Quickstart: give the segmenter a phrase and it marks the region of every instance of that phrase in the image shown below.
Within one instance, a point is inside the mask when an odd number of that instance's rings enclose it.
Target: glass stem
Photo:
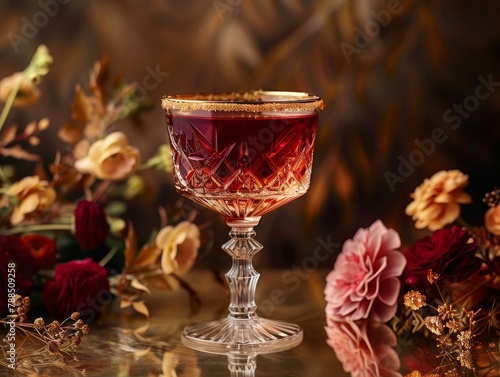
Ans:
[[[246,355],[232,354],[228,354],[228,368],[231,373],[231,377],[254,377],[256,368],[256,355]]]
[[[227,252],[232,258],[232,267],[226,275],[226,279],[229,285],[230,291],[229,317],[236,319],[250,319],[256,317],[255,290],[260,275],[254,268],[252,264],[252,259],[255,254],[262,249],[262,245],[253,238],[256,234],[252,227],[247,226],[243,227],[237,227],[233,226],[229,234],[231,239],[222,246],[223,250]]]

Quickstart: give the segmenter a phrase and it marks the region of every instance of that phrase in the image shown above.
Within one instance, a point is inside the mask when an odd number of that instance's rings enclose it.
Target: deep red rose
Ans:
[[[106,218],[106,215],[102,206],[92,201],[84,200],[78,202],[75,211],[75,228],[76,230],[75,235],[82,248],[86,250],[92,250],[104,242],[109,232],[110,228]]]
[[[46,282],[43,296],[43,300],[50,314],[54,317],[60,319],[65,319],[74,312],[86,313],[86,319],[93,314],[94,318],[101,310],[103,305],[108,298],[109,285],[107,277],[107,270],[92,259],[88,258],[83,260],[76,260],[61,264],[56,267],[54,273],[54,279]]]
[[[482,264],[481,260],[475,256],[477,245],[471,238],[466,229],[455,226],[448,229],[436,230],[431,237],[425,237],[419,240],[404,253],[407,260],[407,264],[403,274],[405,283],[414,288],[428,286],[427,275],[429,269],[440,275],[440,279],[450,280],[455,282],[466,279],[480,268]]]
[[[42,235],[27,235],[20,237],[16,235],[8,235],[5,240],[5,247],[9,252],[10,258],[17,263],[17,275],[21,277],[24,283],[17,279],[20,287],[22,286],[27,289],[20,290],[19,294],[28,294],[31,283],[27,284],[33,274],[41,268],[51,267],[56,264],[57,260],[56,253],[57,253],[56,244],[52,239]]]

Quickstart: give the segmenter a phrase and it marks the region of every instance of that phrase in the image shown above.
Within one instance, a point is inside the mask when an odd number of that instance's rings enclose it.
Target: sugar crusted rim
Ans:
[[[192,111],[196,110],[215,111],[259,112],[286,111],[312,111],[321,110],[325,107],[322,99],[315,95],[303,92],[267,91],[257,90],[255,91],[227,92],[215,93],[194,93],[171,95],[162,97],[162,107],[166,110],[176,109],[182,111]]]

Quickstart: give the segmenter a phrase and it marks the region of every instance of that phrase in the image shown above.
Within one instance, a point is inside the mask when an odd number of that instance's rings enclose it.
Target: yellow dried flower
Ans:
[[[22,301],[23,297],[20,295],[16,294],[16,295],[14,299],[14,306],[18,307],[22,305]]]
[[[406,377],[422,377],[422,374],[418,371],[414,370],[416,371],[413,371],[405,376]]]
[[[59,332],[60,328],[60,324],[59,321],[55,320],[54,321],[50,323],[47,327],[47,331],[51,334],[55,334]]]
[[[472,338],[473,338],[472,334],[470,330],[465,330],[467,331],[462,331],[457,335],[457,339],[459,347],[464,349],[466,350],[470,350],[472,346]]]
[[[441,321],[438,316],[429,316],[424,319],[424,323],[427,328],[427,329],[436,335],[441,335],[443,330],[443,325]]]
[[[84,335],[85,333],[85,335],[89,333],[90,329],[90,326],[88,324],[84,324],[86,325],[82,326],[81,330]]]
[[[77,321],[80,317],[80,313],[78,312],[74,312],[72,313],[70,318],[74,321]]]
[[[16,311],[19,316],[25,316],[27,314],[28,310],[28,308],[24,306],[19,306]]]
[[[452,305],[447,303],[443,303],[442,305],[438,306],[438,310],[439,316],[440,317],[442,321],[447,321],[446,320],[455,318],[457,314]]]
[[[74,323],[76,324],[74,324],[76,328],[80,329],[84,326],[84,322],[80,319],[79,319]]]
[[[14,207],[11,218],[11,225],[17,225],[26,219],[37,215],[48,208],[53,203],[56,198],[56,194],[54,190],[47,181],[41,179],[37,176],[28,176],[9,187],[9,188],[6,192],[7,195],[17,198],[18,204]]]
[[[422,294],[418,291],[412,291],[414,290],[410,291],[404,295],[404,305],[409,307],[413,310],[417,310],[424,306],[426,306],[426,296]]]
[[[447,322],[446,323],[446,327],[451,331],[449,332],[454,333],[458,332],[459,328],[459,323],[455,320],[453,319]]]
[[[475,370],[474,361],[472,355],[469,350],[465,350],[460,352],[457,358],[457,361],[459,361],[462,367],[465,367],[472,370]]]
[[[102,139],[94,142],[89,148],[85,157],[76,161],[74,165],[79,172],[83,174],[90,174],[98,178],[108,180],[121,180],[129,177],[138,169],[140,162],[140,153],[138,149],[130,145],[127,136],[121,132],[113,132]]]
[[[485,226],[488,231],[494,235],[499,236],[500,236],[500,205],[497,205],[497,206],[490,208],[486,213],[484,218]]]
[[[414,200],[406,208],[406,214],[412,217],[416,221],[415,226],[419,229],[427,228],[433,231],[440,229],[445,225],[454,221],[460,214],[460,204],[471,203],[471,197],[467,194],[462,192],[463,188],[468,184],[468,177],[458,170],[451,170],[449,171],[441,171],[435,174],[429,179],[425,179],[423,183],[415,189],[415,191],[411,196]]]
[[[34,325],[37,330],[41,330],[45,325],[43,318],[39,317],[34,321]]]
[[[434,273],[432,269],[429,269],[427,275],[428,282],[432,284],[438,280],[440,275],[436,273]]]

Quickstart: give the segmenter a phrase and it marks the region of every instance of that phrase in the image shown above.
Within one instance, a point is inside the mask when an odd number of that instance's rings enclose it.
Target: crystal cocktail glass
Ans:
[[[247,92],[185,94],[166,96],[162,98],[162,105],[166,112],[166,119],[173,161],[175,187],[180,194],[223,216],[231,230],[229,234],[231,239],[221,247],[232,257],[232,267],[226,275],[230,290],[229,315],[224,319],[192,324],[183,329],[182,342],[192,348],[211,353],[237,352],[248,353],[266,353],[283,351],[294,347],[302,341],[303,331],[298,325],[262,318],[256,314],[255,291],[259,275],[252,265],[252,257],[263,248],[254,238],[254,228],[262,216],[304,194],[309,187],[319,109],[323,108],[323,101],[315,95],[299,92],[251,91]]]

